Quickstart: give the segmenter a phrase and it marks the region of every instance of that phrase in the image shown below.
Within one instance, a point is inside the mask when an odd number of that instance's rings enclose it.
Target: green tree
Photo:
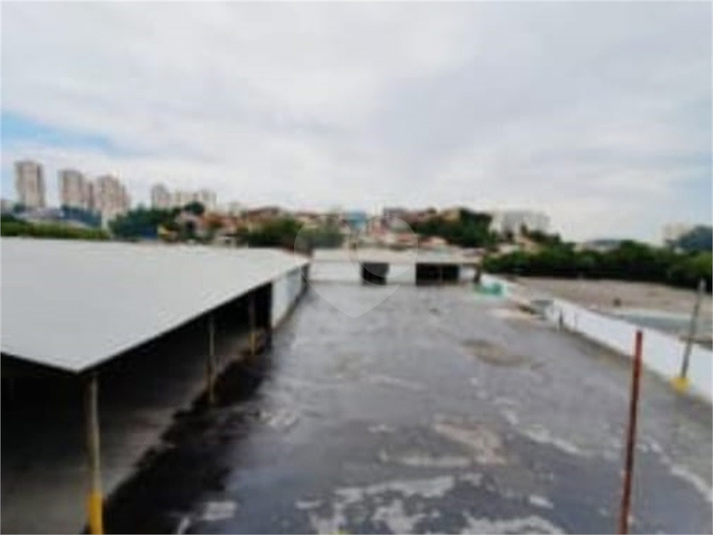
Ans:
[[[193,213],[194,215],[201,216],[205,213],[205,208],[203,204],[196,201],[194,201],[184,206],[183,210]]]
[[[148,209],[140,207],[116,218],[110,224],[110,229],[114,235],[121,238],[134,239],[141,238],[150,239],[157,238],[158,226],[163,226],[167,228],[175,228],[175,218],[178,213],[178,209]]]
[[[673,245],[685,251],[690,252],[711,251],[713,248],[713,229],[709,226],[698,226],[674,242]]]
[[[61,224],[48,223],[34,224],[19,220],[12,221],[4,218],[0,223],[0,235],[5,236],[18,236],[40,238],[67,239],[102,240],[110,239],[108,233],[101,229],[89,229],[72,227]]]
[[[412,225],[413,231],[420,235],[428,237],[434,236],[444,238],[449,244],[465,247],[486,247],[493,244],[497,241],[497,237],[489,230],[491,219],[489,214],[460,209],[458,221],[448,221],[440,216],[432,217],[422,222],[417,222]]]
[[[266,223],[260,228],[245,234],[245,239],[248,245],[254,247],[279,247],[294,248],[295,239],[300,228],[298,223],[292,218],[287,217],[273,220]]]

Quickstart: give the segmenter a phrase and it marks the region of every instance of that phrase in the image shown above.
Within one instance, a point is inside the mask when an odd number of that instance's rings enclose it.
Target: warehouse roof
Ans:
[[[2,277],[0,284],[2,311],[0,318],[1,348],[4,354],[78,373],[167,332],[306,263],[306,259],[283,251],[267,249],[228,249],[199,246],[4,238],[0,242]]]

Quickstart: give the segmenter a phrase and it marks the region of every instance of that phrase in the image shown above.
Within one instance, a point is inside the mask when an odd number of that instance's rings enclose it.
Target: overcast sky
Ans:
[[[12,161],[26,156],[45,163],[50,203],[57,202],[56,169],[72,166],[93,175],[113,170],[124,179],[135,201],[148,201],[150,184],[161,181],[171,188],[213,188],[221,203],[234,200],[250,204],[280,204],[288,207],[373,209],[385,205],[491,208],[526,208],[547,211],[555,228],[571,239],[626,236],[656,240],[664,223],[674,221],[711,222],[711,4],[622,3],[334,4],[173,4],[144,2],[129,4],[2,4],[2,196],[14,199]]]

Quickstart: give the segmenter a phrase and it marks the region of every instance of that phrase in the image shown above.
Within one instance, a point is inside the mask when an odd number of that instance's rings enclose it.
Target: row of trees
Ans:
[[[171,230],[179,230],[174,220],[181,211],[179,208],[169,209],[146,208],[140,207],[115,218],[109,225],[114,236],[126,239],[136,239],[140,238],[149,239],[157,238],[159,225]]]
[[[423,236],[435,236],[443,238],[450,244],[468,248],[487,247],[492,246],[497,243],[497,235],[489,230],[492,217],[488,214],[461,209],[458,220],[448,220],[439,215],[422,222],[414,222],[411,226],[414,232]]]
[[[515,275],[572,278],[613,279],[664,283],[675,286],[695,288],[700,279],[704,279],[710,293],[712,285],[712,268],[713,258],[710,252],[680,253],[631,241],[624,241],[617,247],[607,252],[585,251],[576,251],[571,244],[562,244],[546,247],[535,253],[516,252],[499,256],[492,256],[485,259],[483,268],[487,271],[494,273],[506,273]]]
[[[68,226],[63,224],[49,223],[30,223],[16,218],[10,215],[3,215],[0,221],[0,235],[9,237],[16,236],[42,238],[69,239],[100,240],[105,240],[109,239],[108,233],[102,229],[92,228],[80,228]]]

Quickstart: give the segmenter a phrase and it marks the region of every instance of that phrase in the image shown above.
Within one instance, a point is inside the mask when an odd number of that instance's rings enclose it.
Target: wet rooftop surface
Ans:
[[[624,428],[628,405],[630,361],[527,316],[497,298],[480,296],[467,287],[427,288],[317,283],[274,339],[274,348],[257,360],[231,368],[219,381],[219,407],[180,412],[161,444],[143,459],[141,469],[112,495],[107,508],[107,529],[116,532],[272,533],[277,532],[378,532],[599,533],[616,531],[620,495]],[[643,377],[633,497],[632,532],[711,533],[711,406],[678,397],[658,378],[647,373]]]

